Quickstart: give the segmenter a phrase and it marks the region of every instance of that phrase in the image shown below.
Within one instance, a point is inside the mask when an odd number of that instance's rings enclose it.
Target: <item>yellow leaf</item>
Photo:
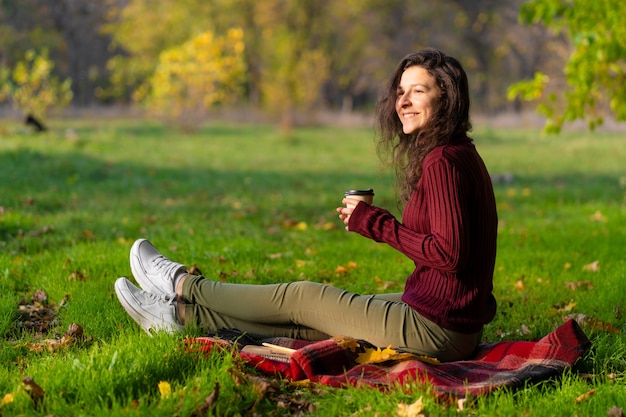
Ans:
[[[14,400],[14,394],[10,393],[6,393],[8,394],[5,394],[2,400],[1,402],[0,400],[0,408],[3,407],[3,406],[13,402]]]
[[[301,268],[310,263],[310,261],[302,260],[297,259],[296,261],[295,259],[296,267]]]
[[[596,211],[594,214],[589,217],[590,221],[595,222],[606,222],[607,219],[606,218],[600,211]]]
[[[423,400],[421,396],[418,400],[413,403],[408,405],[403,403],[399,403],[397,407],[396,414],[399,417],[425,417],[425,414],[423,414],[424,407],[423,406]]]
[[[383,349],[379,347],[375,349],[371,348],[366,348],[364,352],[359,354],[356,360],[356,362],[360,364],[377,363],[384,362],[390,360],[395,359],[395,355],[398,355],[398,352],[391,348],[391,346],[389,346]]]
[[[307,230],[307,226],[308,227],[306,222],[299,222],[295,227],[296,230],[298,230],[302,231]]]
[[[557,305],[552,308],[554,308],[559,312],[565,312],[572,311],[576,305],[576,303],[574,300],[570,300],[570,302],[564,305]]]
[[[161,397],[163,398],[167,398],[171,396],[171,385],[166,381],[161,381],[158,383],[158,387]]]

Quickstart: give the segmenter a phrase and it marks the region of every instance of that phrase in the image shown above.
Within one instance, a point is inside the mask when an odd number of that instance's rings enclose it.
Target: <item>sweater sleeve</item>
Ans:
[[[422,192],[408,203],[403,215],[404,224],[399,222],[388,210],[364,204],[358,204],[351,216],[348,229],[376,241],[385,243],[396,249],[419,265],[449,272],[457,272],[463,269],[468,262],[469,244],[469,231],[466,225],[468,199],[459,173],[449,161],[443,158],[425,166],[420,185]],[[415,201],[416,198],[423,201]]]

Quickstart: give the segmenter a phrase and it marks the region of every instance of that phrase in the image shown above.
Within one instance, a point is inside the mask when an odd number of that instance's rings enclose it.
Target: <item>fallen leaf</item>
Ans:
[[[338,336],[333,339],[333,340],[338,346],[344,350],[349,350],[352,352],[356,352],[356,351],[360,346],[360,345],[357,340],[349,337],[343,336]]]
[[[598,262],[597,260],[593,262],[583,266],[583,270],[593,272],[598,272],[599,270],[599,260]]]
[[[36,407],[43,399],[45,395],[44,390],[36,383],[32,377],[26,377],[22,379],[22,385],[29,395]]]
[[[531,332],[528,327],[527,325],[523,324],[521,326],[521,334],[526,335],[530,334]]]
[[[397,407],[396,414],[399,417],[425,417],[425,414],[423,414],[424,407],[423,406],[423,399],[421,396],[418,400],[413,403],[408,405],[403,403],[399,403]]]
[[[340,265],[335,268],[335,272],[337,275],[341,275],[349,273],[349,269],[346,267],[342,265]]]
[[[379,347],[375,348],[366,348],[364,352],[359,354],[356,360],[357,363],[362,364],[379,363],[394,360],[399,360],[411,358],[414,358],[414,355],[407,353],[400,353],[389,346],[383,349]]]
[[[219,382],[216,382],[213,390],[210,395],[209,395],[192,415],[195,416],[203,416],[207,414],[214,406],[218,399],[219,395],[219,389],[220,387]]]
[[[607,219],[606,218],[600,211],[596,211],[594,214],[589,217],[590,220],[594,222],[606,222]]]
[[[68,277],[68,281],[85,281],[87,277],[86,276],[82,271],[78,270],[71,272],[70,275]]]
[[[584,401],[588,401],[590,398],[590,397],[594,395],[596,391],[595,389],[591,389],[585,393],[578,396],[575,401],[576,403],[580,403]]]
[[[82,234],[84,235],[82,236],[88,239],[93,239],[95,238],[95,234],[92,231],[88,230],[83,230]]]
[[[618,408],[617,406],[612,406],[607,412],[607,416],[612,417],[624,417],[623,410],[622,408]]]
[[[467,398],[461,398],[457,400],[457,412],[460,412],[464,411],[465,408],[465,404],[467,400]]]
[[[198,266],[194,264],[188,270],[188,274],[193,275],[199,276],[203,276],[203,274],[199,267]]]
[[[579,325],[591,328],[592,330],[599,331],[604,331],[610,333],[620,333],[620,330],[611,323],[609,322],[604,322],[597,318],[578,313],[579,314],[570,314],[565,316],[564,319],[567,320],[572,319],[576,321]]]
[[[297,268],[302,268],[308,264],[309,264],[312,262],[305,260],[296,259],[295,262]]]
[[[272,393],[280,391],[280,386],[277,380],[265,378],[260,376],[251,375],[247,375],[247,379],[252,385],[255,391],[259,397],[264,397],[268,393]]]
[[[397,283],[392,281],[385,281],[381,280],[378,276],[373,277],[377,285],[377,288],[382,291],[386,290],[391,287],[393,287],[398,284]]]
[[[525,290],[525,285],[522,279],[515,281],[514,288],[516,288],[518,290]]]
[[[576,305],[576,304],[577,303],[572,300],[571,299],[568,303],[555,305],[552,308],[556,310],[558,312],[565,312],[572,311]]]
[[[579,281],[571,282],[569,281],[564,283],[565,288],[568,288],[572,290],[572,291],[576,291],[577,289],[582,288],[588,290],[594,289],[593,288],[593,284],[589,281]]]
[[[295,227],[296,230],[303,231],[307,230],[308,226],[306,222],[299,222]]]
[[[161,381],[158,383],[158,387],[161,397],[164,398],[169,398],[171,395],[171,386],[169,382],[165,381]]]
[[[6,405],[13,402],[14,400],[14,394],[12,393],[6,393],[3,398],[0,402],[0,408],[1,408]]]

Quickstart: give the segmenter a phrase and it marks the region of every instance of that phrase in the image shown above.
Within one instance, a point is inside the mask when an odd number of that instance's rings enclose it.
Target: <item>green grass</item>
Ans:
[[[221,392],[214,412],[218,415],[286,415],[273,395],[262,399],[236,377],[241,365],[227,355],[216,353],[206,360],[182,353],[182,336],[147,337],[120,308],[111,285],[117,277],[129,274],[128,252],[135,238],[147,237],[170,257],[189,265],[197,264],[207,277],[236,282],[266,283],[298,279],[326,282],[357,292],[380,292],[380,280],[393,283],[385,291],[400,291],[412,264],[390,248],[346,232],[334,213],[346,188],[373,187],[376,191],[375,203],[397,214],[392,173],[378,163],[372,129],[316,128],[299,129],[287,138],[270,126],[211,124],[195,134],[185,135],[150,122],[60,120],[47,135],[31,136],[9,126],[0,130],[0,329],[0,398],[11,393],[15,401],[0,407],[0,415],[192,415],[219,382]],[[569,314],[583,314],[588,322],[609,323],[620,332],[610,332],[591,325],[583,327],[595,346],[572,371],[552,380],[513,391],[502,390],[466,405],[465,415],[604,415],[612,407],[626,405],[626,356],[624,279],[626,275],[626,170],[626,137],[617,133],[566,132],[558,137],[542,138],[537,131],[479,128],[472,134],[492,174],[507,179],[495,183],[500,222],[494,290],[500,306],[496,318],[485,330],[485,340],[537,339],[548,333]],[[427,415],[457,415],[456,405],[436,403],[424,387],[407,387],[387,393],[366,389],[300,388],[283,382],[280,394],[314,404],[314,415],[393,415],[398,403],[411,403],[424,394]],[[58,322],[52,334],[39,335],[17,328],[19,301],[30,298],[37,289],[44,289],[51,304],[60,305]],[[26,344],[62,334],[72,322],[81,324],[92,343],[52,352],[32,352]],[[19,381],[31,375],[46,391],[43,403],[36,409]],[[157,387],[163,379],[172,385],[173,396],[162,399]],[[356,261],[357,267],[347,275],[336,275],[335,268]],[[577,397],[594,388],[596,393],[586,401],[576,402]]]

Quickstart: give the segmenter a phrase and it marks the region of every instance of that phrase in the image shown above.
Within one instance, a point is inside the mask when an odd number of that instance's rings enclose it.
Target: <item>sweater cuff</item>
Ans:
[[[348,230],[354,232],[358,233],[366,237],[371,237],[368,231],[369,228],[368,225],[372,216],[377,210],[377,208],[371,205],[364,202],[359,202],[354,209],[350,216],[348,226]]]

